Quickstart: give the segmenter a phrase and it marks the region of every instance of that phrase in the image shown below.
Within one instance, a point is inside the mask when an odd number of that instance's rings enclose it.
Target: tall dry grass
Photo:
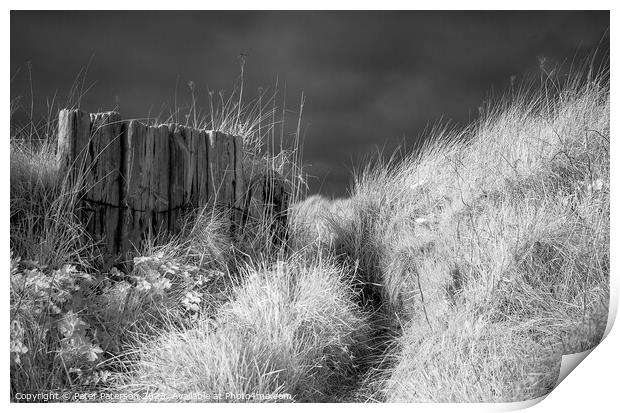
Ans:
[[[565,85],[549,82],[541,91],[515,94],[498,104],[490,105],[484,118],[464,130],[436,130],[431,143],[417,155],[403,161],[365,170],[358,178],[350,202],[353,217],[349,220],[332,220],[338,252],[359,264],[361,281],[376,295],[379,308],[398,322],[394,329],[403,331],[395,350],[387,356],[381,372],[369,378],[359,397],[389,401],[511,401],[530,399],[548,393],[555,383],[561,355],[590,349],[600,341],[606,325],[609,291],[609,81],[606,73],[596,77],[573,77]]]
[[[23,136],[14,136],[10,141],[10,242],[13,253],[25,259],[36,261],[41,264],[57,268],[68,263],[90,266],[89,261],[97,261],[97,252],[77,217],[78,213],[77,204],[83,184],[82,176],[72,177],[58,170],[55,152],[55,140],[51,139],[33,141]]]
[[[40,265],[57,268],[67,264],[78,265],[83,268],[91,268],[100,264],[100,256],[95,245],[86,233],[78,217],[77,202],[84,187],[84,177],[80,174],[71,176],[59,170],[56,160],[58,125],[58,113],[61,108],[80,108],[82,99],[92,86],[86,83],[87,66],[77,74],[64,100],[55,95],[38,103],[34,93],[30,62],[24,74],[28,77],[29,89],[24,96],[12,96],[10,108],[10,241],[12,254],[27,261],[33,261]],[[21,73],[19,68],[11,79],[11,83]]]

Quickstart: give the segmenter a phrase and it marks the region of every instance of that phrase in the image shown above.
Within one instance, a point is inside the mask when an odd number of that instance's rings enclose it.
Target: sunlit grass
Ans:
[[[609,270],[609,84],[606,75],[596,78],[576,79],[552,95],[544,89],[539,95],[523,94],[494,107],[479,122],[464,130],[441,130],[419,156],[364,171],[358,178],[350,203],[354,214],[351,220],[332,220],[337,237],[336,250],[359,263],[363,280],[382,297],[382,309],[397,319],[403,331],[390,364],[367,397],[390,401],[517,401],[549,393],[556,381],[561,355],[591,349],[601,338],[607,321]]]

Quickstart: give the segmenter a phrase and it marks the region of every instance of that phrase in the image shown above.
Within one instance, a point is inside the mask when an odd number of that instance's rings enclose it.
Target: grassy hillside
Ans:
[[[336,237],[335,250],[359,263],[361,280],[374,288],[383,310],[397,320],[402,333],[382,372],[369,378],[367,397],[390,401],[513,401],[537,397],[550,391],[556,381],[561,355],[590,349],[601,340],[607,321],[609,269],[609,93],[608,78],[575,80],[551,96],[544,89],[535,94],[523,94],[492,107],[480,122],[462,131],[440,131],[419,156],[368,170],[358,178],[350,203],[354,217],[349,221],[332,220]]]
[[[261,221],[251,236],[229,237],[226,215],[206,210],[187,222],[186,230],[175,241],[146,248],[128,273],[99,271],[94,246],[76,240],[81,232],[70,207],[74,191],[53,173],[49,147],[11,144],[11,247],[15,257],[11,267],[11,393],[42,390],[93,389],[141,394],[155,391],[174,400],[176,393],[261,394],[252,398],[224,397],[214,401],[271,401],[285,394],[283,401],[521,401],[549,393],[557,378],[561,355],[590,349],[601,340],[609,312],[609,77],[605,74],[597,77],[575,77],[561,85],[549,80],[539,89],[516,93],[488,106],[480,120],[461,130],[435,129],[422,150],[398,162],[376,163],[357,175],[350,199],[331,201],[316,195],[291,206],[289,244],[279,249],[261,248],[269,221]],[[273,164],[275,159],[252,154],[252,165]],[[300,182],[288,182],[298,197]],[[300,172],[293,164],[291,177]]]

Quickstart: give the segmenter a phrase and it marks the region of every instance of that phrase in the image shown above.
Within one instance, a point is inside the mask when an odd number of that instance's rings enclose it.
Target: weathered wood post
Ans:
[[[57,160],[59,168],[64,171],[72,170],[75,171],[79,167],[74,163],[83,163],[78,158],[78,154],[86,143],[85,140],[90,134],[91,121],[88,114],[77,110],[69,110],[65,109],[60,111],[59,116],[57,156]]]
[[[185,212],[211,203],[222,209],[229,211],[242,205],[245,198],[242,157],[243,153],[242,139],[216,131],[197,130],[177,124],[148,126],[138,121],[123,121],[119,113],[111,112],[88,115],[81,110],[64,110],[60,111],[57,160],[59,168],[70,173],[83,184],[79,207],[80,217],[90,235],[105,247],[108,255],[117,258],[127,258],[139,248],[147,237],[176,233],[180,231],[179,217]]]
[[[118,112],[110,112],[89,115],[78,110],[61,110],[59,118],[59,129],[57,159],[61,169],[71,171],[72,177],[84,189],[79,209],[81,221],[85,224],[87,232],[97,240],[103,242],[110,253],[114,255],[119,254],[120,226],[120,212],[122,193],[120,164],[122,155],[121,145],[123,130],[123,125]]]

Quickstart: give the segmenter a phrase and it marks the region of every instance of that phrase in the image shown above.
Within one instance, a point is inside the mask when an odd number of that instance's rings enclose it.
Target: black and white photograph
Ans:
[[[9,219],[10,280],[5,307],[10,328],[9,404],[26,403],[513,403],[543,400],[566,375],[562,357],[597,350],[614,317],[610,270],[610,10],[70,10],[26,10],[16,2],[10,12],[10,138],[5,147]],[[580,382],[595,389],[594,378]]]

